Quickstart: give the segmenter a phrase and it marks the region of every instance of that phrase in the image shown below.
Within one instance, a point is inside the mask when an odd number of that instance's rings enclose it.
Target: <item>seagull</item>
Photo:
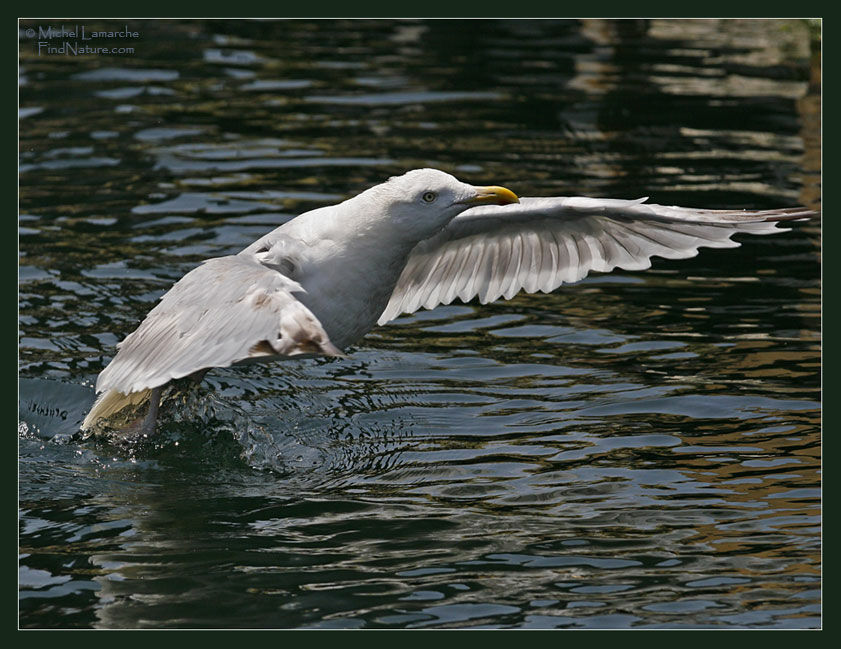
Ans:
[[[652,256],[674,259],[694,257],[700,247],[723,248],[741,245],[730,238],[739,232],[760,235],[784,231],[777,223],[810,218],[817,213],[802,207],[768,210],[710,210],[648,204],[646,198],[629,200],[581,197],[519,197],[501,186],[471,186],[438,169],[415,169],[371,188],[343,202],[303,213],[259,239],[237,254],[206,260],[173,285],[132,334],[117,345],[117,353],[95,382],[98,398],[81,425],[82,432],[98,430],[113,416],[130,406],[136,408],[148,402],[148,411],[130,428],[148,435],[155,429],[163,388],[184,376],[199,381],[208,370],[239,364],[321,356],[344,357],[344,349],[360,340],[368,331],[405,313],[477,298],[481,305],[522,292],[548,292],[582,279],[590,272],[649,269]]]

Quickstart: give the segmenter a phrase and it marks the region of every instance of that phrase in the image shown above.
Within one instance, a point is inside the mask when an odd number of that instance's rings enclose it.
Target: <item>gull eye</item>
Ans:
[[[427,203],[431,203],[435,201],[437,197],[437,193],[430,191],[426,191],[422,196],[422,200]]]

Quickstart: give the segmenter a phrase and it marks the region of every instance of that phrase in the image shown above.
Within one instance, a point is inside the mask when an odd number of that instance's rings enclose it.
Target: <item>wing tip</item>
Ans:
[[[114,389],[110,389],[101,393],[79,427],[82,432],[91,433],[100,427],[100,423],[130,406],[137,406],[147,400],[152,389],[142,390],[126,394]]]

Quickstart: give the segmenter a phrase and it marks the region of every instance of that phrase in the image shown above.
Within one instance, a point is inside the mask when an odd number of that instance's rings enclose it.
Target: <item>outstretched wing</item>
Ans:
[[[296,282],[244,256],[229,256],[208,260],[178,281],[135,331],[119,344],[117,355],[98,377],[96,391],[114,390],[127,394],[156,387],[203,369],[226,366],[252,358],[318,353],[328,355],[341,355],[311,311],[294,297],[293,293],[304,290]]]
[[[753,211],[707,210],[646,204],[645,200],[596,199],[583,197],[556,197],[552,198],[523,198],[515,205],[473,207],[454,219],[438,234],[419,243],[413,250],[378,324],[383,324],[402,314],[450,303],[457,297],[466,302],[477,296],[483,305],[504,296],[508,300],[521,290],[549,292],[563,284],[579,281],[591,271],[608,272],[617,267],[628,270],[650,268],[652,255],[673,259],[696,256],[699,247],[735,247],[741,244],[730,239],[735,233],[767,234],[783,231],[775,226],[778,221],[808,218],[816,213],[804,208]]]

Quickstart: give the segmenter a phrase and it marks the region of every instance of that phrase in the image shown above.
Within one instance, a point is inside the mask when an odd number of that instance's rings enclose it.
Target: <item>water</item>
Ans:
[[[820,207],[820,66],[818,37],[805,21],[170,21],[129,21],[140,37],[107,43],[135,48],[133,55],[41,56],[22,22],[20,81],[19,618],[20,627],[505,628],[813,628],[821,625],[820,338],[820,224],[816,220],[774,237],[746,237],[738,250],[706,250],[690,261],[656,260],[651,271],[595,274],[574,287],[485,306],[457,304],[406,317],[373,332],[344,359],[218,370],[166,414],[157,437],[141,442],[80,438],[77,427],[92,402],[94,378],[162,293],[201,259],[237,251],[285,220],[417,166],[443,167],[469,182],[507,185],[522,195],[650,196],[654,202],[716,208]],[[125,21],[87,22],[86,32],[121,29]]]

